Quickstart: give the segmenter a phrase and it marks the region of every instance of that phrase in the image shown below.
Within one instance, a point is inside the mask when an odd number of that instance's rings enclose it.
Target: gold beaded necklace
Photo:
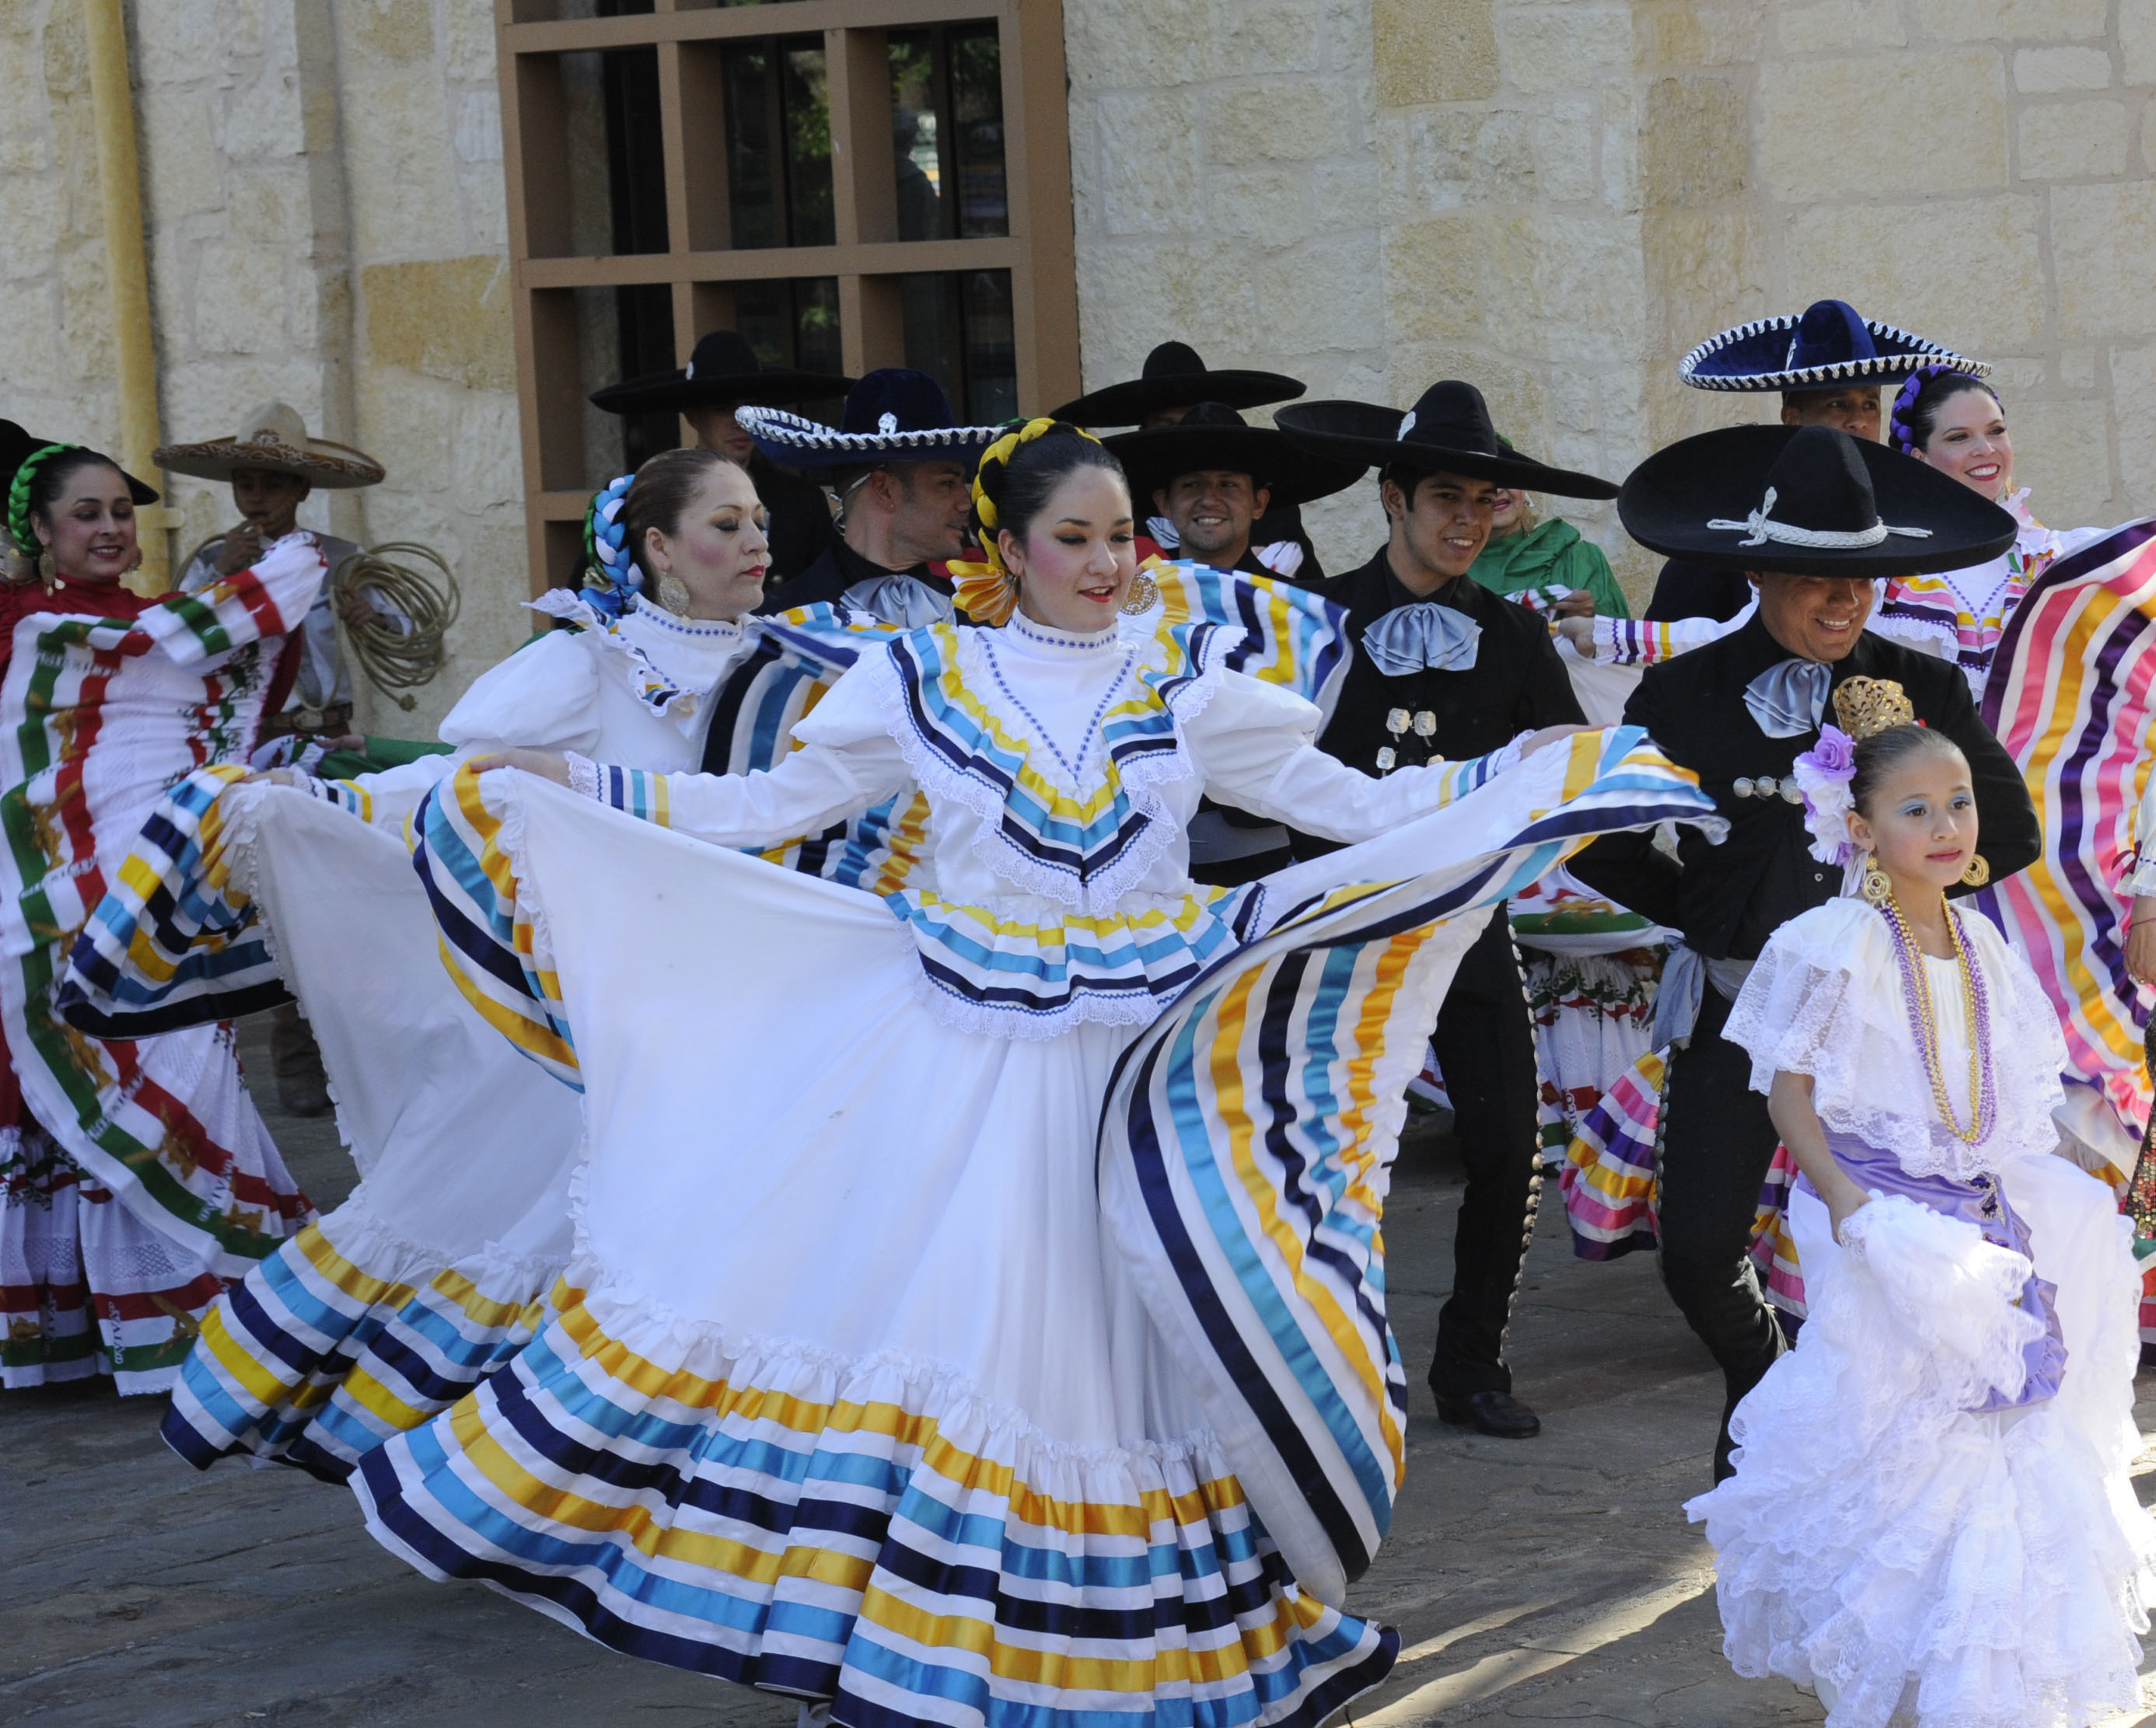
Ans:
[[[1989,1129],[1984,1119],[1980,1018],[1973,966],[1951,909],[1946,909],[1945,920],[1959,977],[1969,1043],[1969,1095],[1972,1104],[1972,1123],[1965,1131],[1957,1122],[1943,1075],[1938,1023],[1928,981],[1926,957],[1907,928],[1897,898],[1890,892],[1884,907],[1896,936],[1903,977],[1918,1023],[1923,1058],[1938,1115],[1959,1141],[1974,1146],[1984,1139]]]

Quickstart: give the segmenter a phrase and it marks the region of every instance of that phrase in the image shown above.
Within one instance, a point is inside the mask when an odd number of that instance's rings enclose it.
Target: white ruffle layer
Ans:
[[[1987,1416],[1962,1408],[1980,1386],[2019,1383],[2020,1343],[2033,1326],[2009,1304],[2026,1261],[1982,1243],[1977,1229],[1903,1200],[1876,1201],[1851,1219],[1851,1251],[1835,1250],[1818,1201],[1799,1195],[1792,1203],[1811,1310],[1798,1346],[1738,1408],[1736,1476],[1686,1505],[1716,1549],[1726,1655],[1739,1674],[1825,1683],[1835,1698],[1829,1728],[1880,1728],[1912,1718],[1924,1728],[2067,1728],[2136,1705],[2156,1536],[2133,1494],[2118,1438],[2132,1395],[2135,1274],[2122,1225],[2073,1246],[2110,1250],[2084,1254],[2082,1289],[2061,1293],[2070,1350],[2067,1387],[2057,1399]],[[2074,1173],[2054,1160],[2041,1187]]]

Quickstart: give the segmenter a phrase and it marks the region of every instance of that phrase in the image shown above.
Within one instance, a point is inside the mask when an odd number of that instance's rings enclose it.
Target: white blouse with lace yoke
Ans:
[[[1020,618],[998,631],[939,624],[906,633],[862,658],[795,730],[798,749],[772,772],[743,776],[653,775],[572,760],[572,786],[715,844],[752,849],[834,824],[912,786],[927,795],[929,884],[885,896],[915,931],[932,1004],[953,1023],[1014,1035],[1050,1036],[1079,1020],[1139,1024],[1152,1018],[1214,954],[1256,926],[1264,885],[1228,890],[1194,886],[1188,875],[1187,826],[1204,795],[1339,841],[1368,839],[1451,802],[1516,760],[1516,751],[1370,778],[1316,749],[1319,710],[1300,695],[1224,667],[1242,633],[1211,623],[1162,624],[1155,615],[1089,636],[1055,631]]]

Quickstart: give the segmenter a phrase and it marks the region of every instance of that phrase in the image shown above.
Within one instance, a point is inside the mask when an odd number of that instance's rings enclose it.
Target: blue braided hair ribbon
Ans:
[[[594,610],[612,620],[618,620],[629,606],[632,596],[641,589],[643,575],[627,542],[627,529],[621,515],[626,495],[634,479],[634,473],[619,476],[594,495],[584,521],[585,567],[582,596]]]
[[[1915,402],[1927,383],[1943,374],[1966,378],[1970,384],[1990,391],[1984,381],[1949,364],[1929,363],[1921,366],[1907,378],[1894,399],[1889,415],[1889,429],[1894,446],[1906,454],[1915,454],[1917,442],[1912,416]]]
[[[48,462],[59,455],[80,449],[81,446],[56,442],[35,449],[19,464],[8,490],[5,526],[10,537],[23,556],[34,562],[42,551],[31,520],[29,498],[37,472]]]

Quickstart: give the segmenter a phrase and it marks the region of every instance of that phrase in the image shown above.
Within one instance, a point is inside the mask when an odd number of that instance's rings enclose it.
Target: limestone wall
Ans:
[[[1713,329],[1830,294],[1992,361],[2039,514],[2058,526],[2116,521],[2156,505],[2156,304],[2143,289],[2156,264],[2156,0],[1206,0],[1163,8],[1131,0],[1066,0],[1085,375],[1089,386],[1131,374],[1152,342],[1180,335],[1216,364],[1266,366],[1309,379],[1312,392],[1405,403],[1436,376],[1480,382],[1508,436],[1546,459],[1620,477],[1647,449],[1710,423],[1774,414],[1774,399],[1713,397],[1676,384],[1676,358]],[[1369,482],[1313,513],[1328,563],[1364,557],[1380,531]],[[1639,593],[1655,562],[1625,541],[1609,508],[1568,506]]]
[[[424,736],[468,681],[527,633],[516,392],[492,13],[489,0],[161,0],[128,8],[157,347],[162,429],[170,443],[228,435],[257,402],[281,396],[321,435],[361,445],[390,470],[379,489],[311,498],[302,520],[367,542],[418,539],[448,557],[465,591],[450,665],[408,715],[359,683],[363,721],[376,730]],[[38,431],[110,444],[117,433],[102,234],[83,28],[78,0],[12,0],[0,10],[0,186],[11,315],[0,321],[0,373],[9,383],[5,413]],[[232,518],[226,489],[175,476],[167,485],[181,554]]]

